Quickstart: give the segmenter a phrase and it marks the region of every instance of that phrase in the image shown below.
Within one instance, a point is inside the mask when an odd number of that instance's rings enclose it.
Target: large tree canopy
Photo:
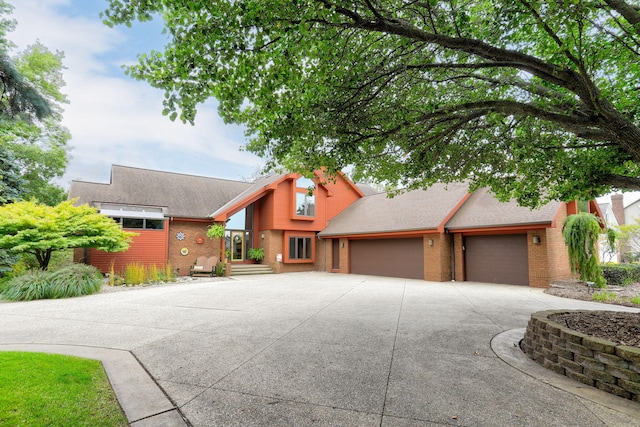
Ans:
[[[88,205],[74,206],[74,200],[70,200],[53,207],[33,202],[17,202],[0,207],[0,248],[8,250],[14,253],[30,253],[36,257],[42,270],[47,270],[51,255],[54,251],[72,248],[94,248],[110,252],[118,252],[128,249],[130,240],[136,233],[126,232],[112,219],[101,214]]]
[[[5,37],[7,32],[13,28],[15,22],[4,17],[11,9],[4,1],[0,0],[0,152],[12,154],[13,160],[13,168],[19,170],[22,179],[22,185],[14,199],[29,199],[33,198],[50,205],[54,205],[66,199],[66,192],[52,180],[63,176],[67,166],[70,133],[61,123],[63,110],[61,104],[68,102],[66,96],[61,92],[64,82],[62,78],[63,54],[59,52],[53,53],[41,44],[37,42],[15,56],[9,56],[8,50],[13,45]],[[0,171],[0,187],[7,187],[13,184],[5,179],[7,175]]]
[[[275,163],[300,171],[326,166],[332,171],[353,165],[356,177],[371,177],[413,189],[441,181],[469,180],[476,186],[489,186],[502,198],[516,197],[522,204],[533,206],[547,199],[590,198],[615,188],[640,190],[640,18],[638,2],[615,0],[422,0],[272,0],[111,0],[104,21],[110,25],[162,16],[171,37],[165,51],[142,54],[138,65],[129,68],[129,74],[166,90],[165,115],[193,122],[197,104],[215,96],[224,120],[246,124],[250,138],[248,149]]]

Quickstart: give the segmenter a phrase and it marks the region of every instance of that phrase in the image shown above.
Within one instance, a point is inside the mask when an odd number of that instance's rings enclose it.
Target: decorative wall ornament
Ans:
[[[180,250],[181,255],[185,256],[188,255],[189,251],[188,248],[184,247]]]
[[[196,243],[199,244],[203,244],[205,240],[204,237],[200,236],[199,235],[196,239]]]
[[[183,241],[185,238],[185,233],[181,231],[177,233],[176,234],[176,239],[180,241]]]

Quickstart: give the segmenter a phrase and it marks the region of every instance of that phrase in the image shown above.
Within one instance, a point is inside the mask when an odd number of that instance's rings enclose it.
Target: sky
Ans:
[[[67,189],[71,180],[109,183],[111,164],[238,180],[250,179],[264,163],[260,158],[240,149],[247,141],[242,127],[235,125],[225,125],[217,113],[217,105],[214,99],[199,107],[195,125],[184,124],[178,120],[172,122],[162,114],[163,92],[125,75],[122,65],[137,63],[137,55],[154,50],[162,50],[168,38],[162,34],[162,23],[159,19],[148,23],[135,23],[131,29],[125,26],[110,28],[103,24],[98,14],[108,6],[107,0],[7,0],[15,7],[12,16],[18,23],[15,31],[8,34],[8,39],[18,46],[17,51],[21,51],[38,40],[52,52],[59,51],[64,53],[64,79],[67,85],[62,89],[71,103],[64,105],[63,125],[70,130],[72,138],[68,143],[71,147],[69,164],[66,172],[59,184]]]

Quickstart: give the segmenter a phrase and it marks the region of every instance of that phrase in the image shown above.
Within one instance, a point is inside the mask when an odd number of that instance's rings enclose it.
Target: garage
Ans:
[[[498,283],[529,286],[527,234],[514,234],[512,235],[496,235],[468,236],[464,238],[466,280],[479,282]]]
[[[418,238],[367,239],[350,241],[351,273],[380,276],[409,278],[414,279],[424,279],[424,255],[423,238]]]

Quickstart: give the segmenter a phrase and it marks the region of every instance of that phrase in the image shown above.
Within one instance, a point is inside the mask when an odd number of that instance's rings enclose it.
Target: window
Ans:
[[[300,217],[315,217],[315,183],[310,179],[302,177],[296,180],[295,191],[295,216]]]
[[[312,260],[312,239],[309,237],[289,237],[289,259],[294,260]]]
[[[296,192],[296,216],[308,216],[312,217],[315,216],[315,195],[309,195],[308,193],[304,193]]]
[[[164,220],[153,219],[137,218],[127,218],[115,217],[111,219],[114,219],[122,228],[129,229],[144,229],[163,230],[165,222]]]

